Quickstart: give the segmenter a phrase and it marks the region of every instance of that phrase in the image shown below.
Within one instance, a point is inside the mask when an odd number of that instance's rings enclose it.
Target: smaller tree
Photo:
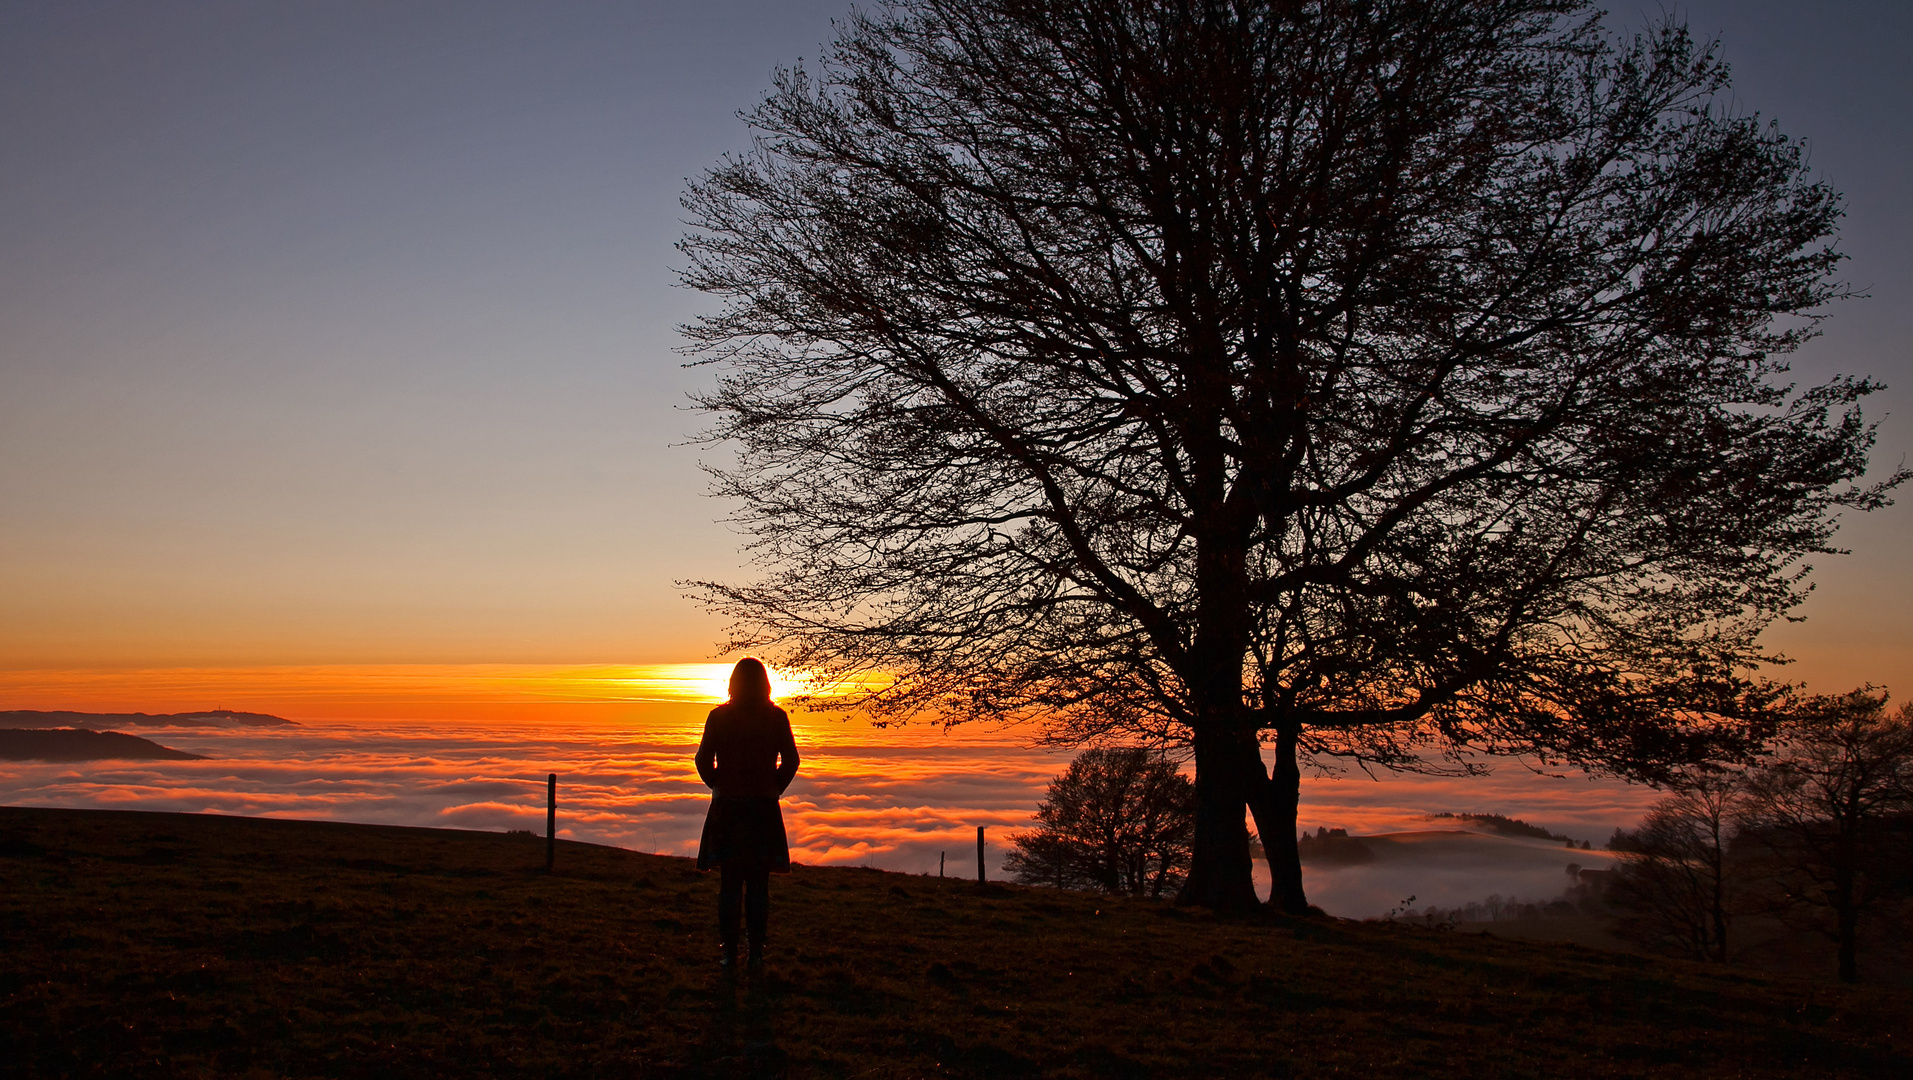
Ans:
[[[1802,916],[1836,943],[1841,981],[1858,981],[1858,944],[1861,916],[1887,893],[1893,869],[1888,851],[1893,826],[1913,810],[1913,705],[1888,715],[1886,693],[1869,687],[1846,694],[1808,699],[1785,723],[1779,754],[1749,775],[1743,825],[1768,864],[1765,876],[1777,915]]]
[[[1080,754],[1063,775],[1052,781],[1036,815],[1038,828],[1015,838],[1016,849],[1006,857],[1006,869],[1021,882],[1159,897],[1165,888],[1179,885],[1188,866],[1194,827],[1194,787],[1171,759],[1143,748],[1096,748]]]
[[[1690,777],[1652,808],[1635,831],[1618,830],[1608,845],[1623,857],[1607,893],[1609,901],[1622,912],[1616,931],[1619,936],[1645,948],[1723,963],[1730,959],[1729,932],[1738,904],[1739,879],[1729,859],[1743,805],[1743,782],[1739,773],[1721,772]]]

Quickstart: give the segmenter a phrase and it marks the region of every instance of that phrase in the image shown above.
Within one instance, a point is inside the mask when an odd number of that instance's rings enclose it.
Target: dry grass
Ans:
[[[733,987],[716,974],[713,879],[677,859],[562,843],[556,876],[542,874],[542,837],[166,814],[0,809],[0,1072],[30,1076],[1177,1076],[1909,1076],[1909,998],[1899,991],[1849,989],[1580,948],[1344,921],[1229,923],[1141,902],[914,877],[868,870],[805,868],[773,881],[773,959],[768,975]]]

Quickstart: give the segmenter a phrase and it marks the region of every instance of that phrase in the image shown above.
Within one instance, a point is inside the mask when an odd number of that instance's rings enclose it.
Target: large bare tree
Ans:
[[[736,501],[762,574],[697,589],[734,619],[733,642],[824,673],[883,673],[862,705],[881,717],[1039,719],[1060,740],[1138,733],[1193,748],[1198,804],[1193,863],[1179,900],[1233,910],[1255,904],[1245,806],[1255,813],[1282,909],[1306,907],[1293,832],[1302,761],[1336,753],[1412,768],[1459,753],[1520,753],[1645,776],[1731,743],[1746,716],[1760,630],[1801,598],[1806,555],[1826,550],[1838,508],[1877,505],[1885,485],[1860,485],[1872,432],[1855,410],[1864,379],[1792,388],[1777,357],[1799,344],[1835,295],[1837,195],[1809,175],[1799,144],[1725,104],[1726,68],[1672,23],[1613,40],[1580,0],[912,0],[850,15],[818,65],[784,70],[748,120],[756,149],[718,164],[687,191],[686,283],[723,301],[688,333],[718,374],[709,438],[736,451],[717,488]]]

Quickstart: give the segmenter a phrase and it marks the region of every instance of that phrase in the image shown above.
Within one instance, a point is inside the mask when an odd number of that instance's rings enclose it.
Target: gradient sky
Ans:
[[[662,663],[709,657],[718,627],[674,590],[674,579],[739,573],[736,538],[705,491],[684,394],[706,377],[679,367],[676,330],[704,301],[672,284],[682,182],[746,140],[733,114],[765,90],[774,65],[816,55],[843,0],[673,3],[11,2],[0,5],[0,665],[16,671],[269,665]],[[1722,37],[1741,106],[1812,140],[1813,164],[1849,197],[1847,277],[1873,296],[1847,303],[1795,363],[1803,382],[1854,372],[1894,384],[1869,407],[1885,419],[1876,464],[1886,471],[1913,451],[1913,213],[1905,202],[1913,172],[1913,4],[1712,0],[1681,6],[1698,33]],[[1913,687],[1913,514],[1905,504],[1847,525],[1848,557],[1822,560],[1806,621],[1773,634],[1816,690],[1872,682]],[[1638,23],[1660,7],[1621,5],[1614,19]]]

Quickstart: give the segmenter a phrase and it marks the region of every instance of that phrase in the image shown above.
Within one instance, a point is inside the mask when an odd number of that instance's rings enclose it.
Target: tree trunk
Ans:
[[[1191,869],[1175,901],[1178,906],[1204,906],[1220,913],[1239,914],[1253,910],[1258,902],[1254,889],[1245,813],[1249,788],[1235,739],[1214,724],[1196,729],[1193,740],[1196,761],[1195,794],[1196,809]]]
[[[1855,898],[1855,872],[1846,852],[1840,852],[1843,864],[1835,867],[1832,903],[1836,915],[1838,959],[1838,975],[1841,982],[1857,983],[1857,932],[1858,914]]]
[[[1714,861],[1712,878],[1711,915],[1713,934],[1713,960],[1724,965],[1728,959],[1727,923],[1725,899],[1725,863],[1717,829],[1715,833]]]
[[[1264,770],[1258,746],[1252,741],[1246,750],[1253,757],[1244,764],[1251,769],[1256,795],[1251,804],[1272,880],[1269,904],[1285,914],[1295,916],[1306,915],[1308,907],[1300,866],[1296,827],[1299,808],[1300,779],[1298,755],[1299,731],[1294,725],[1282,724],[1277,727],[1276,762],[1272,779]]]

